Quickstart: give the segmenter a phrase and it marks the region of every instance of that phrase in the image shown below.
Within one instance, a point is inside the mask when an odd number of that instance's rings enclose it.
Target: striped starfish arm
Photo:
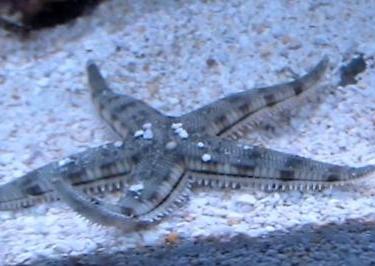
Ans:
[[[126,190],[126,194],[115,204],[107,203],[99,199],[75,190],[66,182],[60,177],[55,178],[52,183],[59,195],[71,208],[90,221],[98,224],[117,227],[125,231],[129,231],[143,228],[158,221],[179,206],[182,202],[186,201],[190,190],[190,179],[187,178],[181,166],[166,163],[164,159],[162,164],[155,165],[151,162],[146,163],[146,161],[140,163],[132,174],[130,187]],[[152,169],[144,171],[145,167],[149,169],[152,165]]]
[[[129,135],[134,135],[135,132],[141,129],[146,124],[152,122],[156,124],[164,123],[166,121],[166,117],[162,113],[140,100],[138,100],[130,96],[118,94],[113,92],[106,83],[97,66],[92,61],[88,61],[87,65],[88,81],[91,88],[91,92],[94,103],[101,116],[111,127],[114,131],[124,138]]]
[[[339,185],[356,180],[360,178],[364,178],[375,172],[375,166],[371,165],[358,168],[327,163],[256,146],[240,146],[236,143],[229,140],[225,140],[214,137],[206,137],[203,142],[191,143],[183,148],[182,152],[186,154],[186,166],[195,178],[196,176],[198,184],[216,184],[220,186],[231,186],[235,187],[248,186],[259,186],[271,189],[312,189],[328,187]]]
[[[120,199],[118,203],[121,207],[123,212],[132,217],[142,217],[142,219],[157,220],[171,212],[177,205],[186,200],[190,190],[190,181],[185,172],[183,163],[181,159],[172,155],[164,155],[146,157],[142,159],[131,174],[131,185],[124,195]]]
[[[189,113],[181,117],[181,121],[189,132],[199,132],[211,135],[223,136],[234,135],[234,137],[240,137],[243,132],[247,127],[256,125],[260,120],[264,119],[264,116],[270,113],[271,109],[281,110],[294,107],[296,100],[307,95],[306,92],[313,88],[322,78],[324,73],[328,66],[328,57],[324,57],[309,73],[293,81],[268,87],[251,89],[243,92],[232,94],[203,107]]]
[[[151,223],[134,219],[121,213],[121,209],[114,204],[111,204],[77,190],[60,176],[56,176],[51,180],[51,184],[58,193],[59,197],[81,216],[87,219],[91,222],[102,225],[113,226],[123,229],[125,232],[143,228],[149,225]]]
[[[102,191],[120,189],[124,179],[131,169],[131,160],[125,156],[123,144],[117,142],[113,144],[107,144],[96,148],[92,148],[85,151],[68,157],[59,161],[53,162],[34,170],[15,180],[0,186],[0,210],[10,210],[23,208],[32,206],[39,202],[57,200],[58,196],[52,186],[50,180],[55,177],[62,177],[67,182],[77,188],[89,193],[96,193]],[[130,148],[128,148],[126,154],[130,156],[132,153]]]

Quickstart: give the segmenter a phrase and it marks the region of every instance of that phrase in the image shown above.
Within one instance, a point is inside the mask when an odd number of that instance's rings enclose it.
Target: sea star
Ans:
[[[123,140],[87,150],[37,169],[20,178],[0,187],[0,210],[15,209],[30,206],[42,199],[62,199],[76,212],[94,222],[106,225],[113,225],[128,231],[144,227],[158,221],[173,210],[188,198],[192,185],[213,185],[236,188],[257,185],[274,189],[313,189],[336,185],[366,177],[375,170],[375,166],[371,165],[356,168],[321,162],[252,145],[243,145],[222,136],[238,137],[252,125],[262,119],[267,112],[292,105],[293,101],[298,100],[305,96],[309,89],[313,90],[321,79],[328,66],[328,58],[324,57],[309,73],[293,81],[269,87],[253,89],[231,95],[184,115],[177,117],[166,116],[145,103],[129,96],[117,94],[110,90],[96,65],[91,61],[87,64],[88,77],[93,99],[101,115],[120,136]],[[97,189],[103,192],[123,189],[124,193],[115,205],[94,196]]]

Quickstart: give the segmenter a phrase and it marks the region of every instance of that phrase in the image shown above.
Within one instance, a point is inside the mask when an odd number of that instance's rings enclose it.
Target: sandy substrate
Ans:
[[[274,84],[291,78],[291,72],[303,74],[325,54],[329,55],[334,68],[328,76],[335,77],[338,67],[356,53],[362,52],[368,60],[367,70],[360,75],[358,84],[339,88],[325,96],[321,105],[312,109],[307,106],[298,110],[292,121],[282,120],[272,134],[261,129],[249,135],[246,141],[259,143],[275,149],[334,163],[361,165],[375,161],[375,83],[374,66],[371,58],[375,56],[374,32],[375,16],[371,1],[290,1],[273,1],[267,4],[263,1],[186,1],[182,3],[171,1],[118,1],[106,2],[90,15],[70,24],[35,33],[27,41],[23,41],[0,30],[0,112],[2,116],[0,132],[0,182],[4,183],[49,162],[117,138],[98,117],[90,101],[85,74],[85,64],[88,59],[96,59],[114,90],[137,97],[170,115],[178,115],[194,109],[222,96],[256,86]],[[0,212],[0,264],[11,264],[31,262],[42,257],[56,258],[96,252],[112,252],[185,239],[197,239],[207,236],[230,238],[241,233],[251,236],[258,236],[278,230],[288,230],[308,224],[322,225],[332,222],[342,222],[350,218],[372,221],[375,217],[375,181],[371,180],[321,192],[284,192],[266,193],[255,190],[237,191],[200,190],[194,193],[190,202],[163,222],[149,230],[127,235],[113,228],[102,228],[91,224],[79,217],[62,202],[41,205],[21,212]]]

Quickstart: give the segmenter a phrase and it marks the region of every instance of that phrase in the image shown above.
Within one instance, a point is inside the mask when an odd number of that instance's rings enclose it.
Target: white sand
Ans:
[[[105,3],[89,16],[79,19],[74,23],[35,33],[31,40],[21,41],[0,30],[0,110],[1,116],[0,141],[0,182],[4,183],[53,160],[117,138],[98,117],[90,101],[86,82],[85,65],[87,58],[97,61],[114,89],[137,97],[171,115],[182,114],[227,94],[260,85],[271,85],[288,79],[286,67],[302,74],[317,62],[323,54],[328,54],[336,67],[358,51],[365,53],[367,59],[375,56],[374,32],[375,16],[372,1],[271,1],[266,4],[263,0],[245,1],[185,1],[183,5],[172,1],[157,1],[165,4],[145,4],[151,1],[124,1],[118,0]],[[0,213],[0,264],[28,263],[39,256],[58,257],[100,251],[123,250],[132,247],[161,244],[171,235],[189,239],[211,235],[227,237],[242,233],[254,236],[281,229],[285,230],[308,223],[321,224],[344,221],[349,218],[368,220],[375,218],[375,182],[367,182],[320,192],[293,192],[277,193],[201,190],[194,193],[190,202],[170,218],[149,230],[135,234],[124,234],[113,228],[101,228],[91,224],[76,215],[62,202],[41,205],[25,211]],[[269,147],[326,161],[354,165],[362,165],[375,160],[375,85],[374,64],[368,60],[371,64],[355,86],[340,88],[324,99],[324,103],[313,113],[306,107],[291,122],[291,130],[284,120],[274,135],[259,131],[250,136],[248,141],[256,139]],[[209,59],[214,59],[217,64],[209,68]]]

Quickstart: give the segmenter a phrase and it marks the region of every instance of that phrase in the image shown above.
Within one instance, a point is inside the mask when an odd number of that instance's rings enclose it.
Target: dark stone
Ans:
[[[341,80],[339,84],[341,86],[345,86],[351,84],[355,84],[357,83],[356,76],[362,72],[365,71],[367,66],[362,54],[359,55],[359,56],[351,60],[348,64],[341,67],[340,70],[341,76]]]
[[[217,64],[216,60],[212,58],[208,58],[206,61],[207,66],[211,68],[211,67],[215,67]]]

